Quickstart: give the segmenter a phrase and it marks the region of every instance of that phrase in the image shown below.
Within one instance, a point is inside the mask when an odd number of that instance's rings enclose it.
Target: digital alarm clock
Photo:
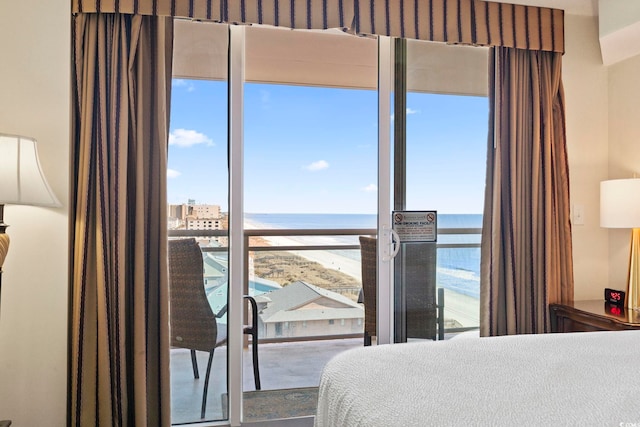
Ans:
[[[605,288],[604,295],[605,301],[612,304],[624,306],[625,300],[625,292],[608,288]]]

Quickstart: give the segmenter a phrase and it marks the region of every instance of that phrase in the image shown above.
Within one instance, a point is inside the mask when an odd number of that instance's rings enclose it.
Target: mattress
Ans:
[[[640,331],[618,331],[560,334],[525,335],[387,345],[350,350],[335,357],[326,365],[320,380],[318,406],[315,427],[466,426],[490,425],[495,426],[605,426],[640,425]]]

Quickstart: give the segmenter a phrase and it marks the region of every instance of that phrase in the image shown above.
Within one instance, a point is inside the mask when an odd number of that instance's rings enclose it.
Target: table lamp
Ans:
[[[8,225],[4,223],[4,204],[29,205],[51,207],[57,207],[61,205],[49,186],[40,167],[37,150],[37,144],[34,139],[27,137],[3,134],[0,133],[0,293],[1,291],[2,267],[9,248],[9,237],[5,232]]]
[[[640,309],[640,179],[622,179],[603,181],[600,185],[600,223],[602,227],[613,228],[631,228],[632,232],[626,301],[626,306],[635,309]]]

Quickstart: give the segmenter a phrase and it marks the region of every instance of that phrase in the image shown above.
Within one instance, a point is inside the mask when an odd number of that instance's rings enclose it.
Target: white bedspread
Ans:
[[[562,334],[527,335],[391,345],[354,349],[338,355],[327,364],[321,378],[315,427],[468,426],[640,426],[640,331],[620,331]]]

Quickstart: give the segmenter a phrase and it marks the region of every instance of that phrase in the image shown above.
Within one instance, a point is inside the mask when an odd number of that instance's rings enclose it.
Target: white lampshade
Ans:
[[[39,206],[60,206],[59,202],[49,186],[41,169],[38,157],[36,141],[31,138],[19,136],[0,134],[0,204],[32,205]]]
[[[640,228],[640,179],[618,179],[600,182],[600,224],[602,227],[615,228]]]

